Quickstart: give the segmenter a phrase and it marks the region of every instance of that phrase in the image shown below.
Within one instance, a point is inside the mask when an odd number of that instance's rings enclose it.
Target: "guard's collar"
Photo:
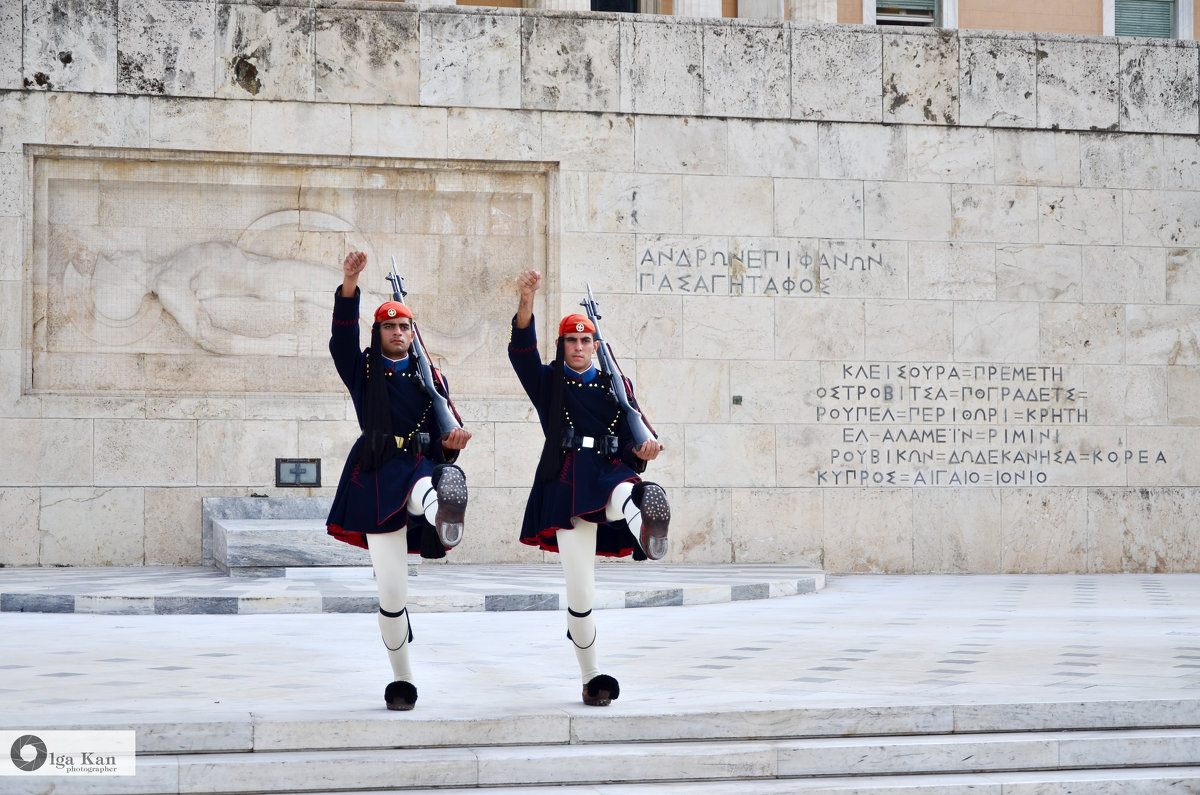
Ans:
[[[564,362],[563,365],[564,371],[567,377],[574,378],[580,380],[584,383],[589,383],[597,377],[598,373],[597,368],[592,363],[587,370],[582,372],[575,371]]]
[[[406,354],[404,358],[396,360],[380,354],[385,367],[392,372],[401,372],[407,369],[410,360],[410,356]]]

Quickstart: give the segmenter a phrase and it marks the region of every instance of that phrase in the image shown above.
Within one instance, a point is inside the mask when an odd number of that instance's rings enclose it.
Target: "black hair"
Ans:
[[[366,351],[366,375],[363,432],[363,442],[359,450],[358,463],[364,470],[379,470],[396,452],[392,426],[390,404],[387,388],[385,369],[382,361],[380,323],[376,321],[372,326],[370,347]]]

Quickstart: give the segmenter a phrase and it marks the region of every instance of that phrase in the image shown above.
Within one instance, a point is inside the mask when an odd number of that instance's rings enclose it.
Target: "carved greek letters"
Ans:
[[[1091,433],[1087,391],[1066,381],[1065,367],[1053,365],[843,363],[835,381],[814,387],[813,422],[837,425],[836,441],[823,465],[813,473],[816,486],[1048,486],[1071,482],[1076,473],[1126,466],[1167,464],[1167,455],[1161,450],[1099,447]]]
[[[779,297],[835,295],[838,271],[866,274],[883,267],[884,262],[882,254],[846,252],[829,255],[800,248],[794,250],[751,246],[729,251],[698,246],[647,246],[637,253],[637,289],[639,293],[652,293]]]

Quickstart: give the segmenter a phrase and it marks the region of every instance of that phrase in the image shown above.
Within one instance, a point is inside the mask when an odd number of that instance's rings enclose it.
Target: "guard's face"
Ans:
[[[590,333],[571,333],[563,336],[564,354],[566,365],[577,372],[585,372],[591,365],[592,357],[598,347],[598,343]]]
[[[404,317],[398,317],[380,322],[381,351],[383,355],[391,359],[401,359],[406,356],[413,339],[414,334],[411,319]]]

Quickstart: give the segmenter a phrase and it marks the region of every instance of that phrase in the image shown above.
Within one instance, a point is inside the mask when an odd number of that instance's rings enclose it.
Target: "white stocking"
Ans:
[[[565,577],[568,613],[567,623],[578,661],[584,685],[599,674],[596,646],[596,630],[592,612],[595,594],[594,568],[595,564],[597,525],[577,518],[573,521],[575,529],[558,531],[557,535],[560,557]]]
[[[379,593],[380,611],[378,617],[379,626],[388,654],[395,681],[413,682],[408,652],[411,630],[406,606],[408,566],[407,533],[402,529],[394,532],[366,534],[367,541]]]
[[[642,526],[641,511],[634,503],[631,496],[634,484],[631,480],[619,484],[614,488],[605,509],[606,518],[610,523],[624,519],[634,537],[638,537]]]
[[[438,506],[437,492],[433,485],[430,477],[421,477],[415,484],[409,496],[407,509],[410,514],[423,515],[431,526],[436,526],[436,517]]]

